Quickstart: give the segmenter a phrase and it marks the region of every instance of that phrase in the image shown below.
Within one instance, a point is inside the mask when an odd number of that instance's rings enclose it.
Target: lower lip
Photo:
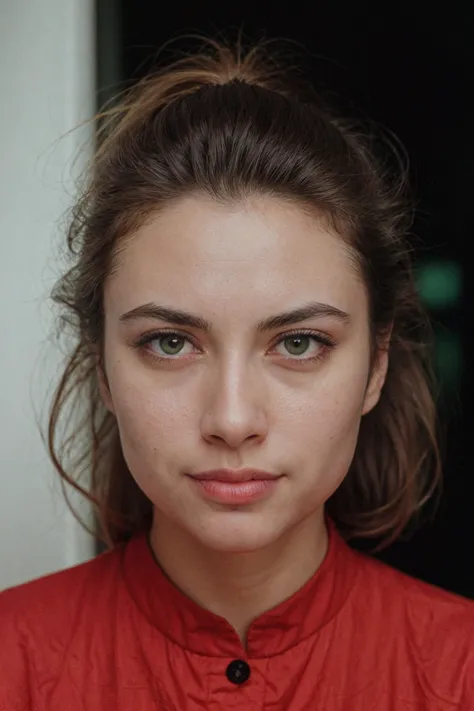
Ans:
[[[232,504],[248,504],[262,499],[269,495],[275,488],[280,477],[274,479],[264,480],[252,480],[244,482],[226,482],[215,480],[200,480],[190,477],[198,486],[203,495],[210,499],[223,503]]]

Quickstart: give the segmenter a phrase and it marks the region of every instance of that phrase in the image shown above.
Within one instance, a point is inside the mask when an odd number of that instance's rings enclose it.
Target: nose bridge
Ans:
[[[218,438],[225,441],[232,446],[237,446],[246,439],[265,436],[266,427],[264,383],[255,366],[241,354],[234,353],[222,358],[212,374],[208,387],[205,412],[203,419],[203,433],[206,438]]]

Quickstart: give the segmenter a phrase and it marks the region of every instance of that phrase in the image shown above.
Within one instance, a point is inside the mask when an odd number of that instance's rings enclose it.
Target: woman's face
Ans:
[[[272,543],[312,514],[321,515],[323,505],[345,477],[354,454],[361,417],[377,403],[386,370],[386,355],[380,355],[371,374],[367,295],[354,263],[344,244],[326,225],[295,206],[268,196],[224,206],[202,196],[191,196],[163,210],[130,238],[119,255],[117,268],[105,286],[105,370],[109,387],[102,386],[104,401],[116,415],[125,458],[137,483],[152,502],[162,521],[167,519],[210,548],[223,551],[251,551]],[[232,505],[208,499],[189,475],[221,468],[265,470],[280,477],[269,494],[253,503]],[[287,313],[309,308],[303,320]],[[165,308],[191,315],[190,319],[164,312]]]

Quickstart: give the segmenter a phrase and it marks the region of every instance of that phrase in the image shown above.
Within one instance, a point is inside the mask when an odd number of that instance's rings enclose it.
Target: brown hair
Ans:
[[[85,190],[73,213],[67,240],[73,265],[54,287],[53,298],[62,308],[62,324],[71,326],[76,342],[54,397],[49,424],[49,450],[64,485],[70,484],[95,504],[99,525],[98,534],[110,547],[150,524],[153,505],[138,488],[124,461],[115,418],[103,406],[98,390],[97,353],[101,353],[104,323],[103,285],[114,264],[121,242],[163,205],[195,190],[221,201],[233,201],[254,193],[275,195],[326,215],[353,252],[368,290],[374,350],[379,336],[392,326],[389,369],[379,403],[362,420],[356,452],[346,478],[325,506],[345,536],[382,537],[384,545],[397,538],[436,489],[440,479],[440,461],[435,431],[436,421],[426,346],[427,323],[417,296],[406,236],[411,224],[411,213],[405,196],[406,170],[394,171],[393,161],[378,157],[377,140],[355,123],[338,117],[306,84],[285,78],[283,70],[259,47],[242,56],[240,51],[210,42],[211,51],[182,59],[140,82],[128,92],[120,106],[107,113],[101,142]],[[63,416],[72,407],[71,431],[67,437],[60,427]]]

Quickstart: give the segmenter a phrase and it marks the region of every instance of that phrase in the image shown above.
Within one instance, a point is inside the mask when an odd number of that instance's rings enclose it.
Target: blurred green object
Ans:
[[[462,289],[462,272],[459,264],[451,261],[435,261],[422,263],[417,270],[417,285],[420,296],[428,308],[438,309],[443,308],[448,308],[457,305],[460,301]]]

